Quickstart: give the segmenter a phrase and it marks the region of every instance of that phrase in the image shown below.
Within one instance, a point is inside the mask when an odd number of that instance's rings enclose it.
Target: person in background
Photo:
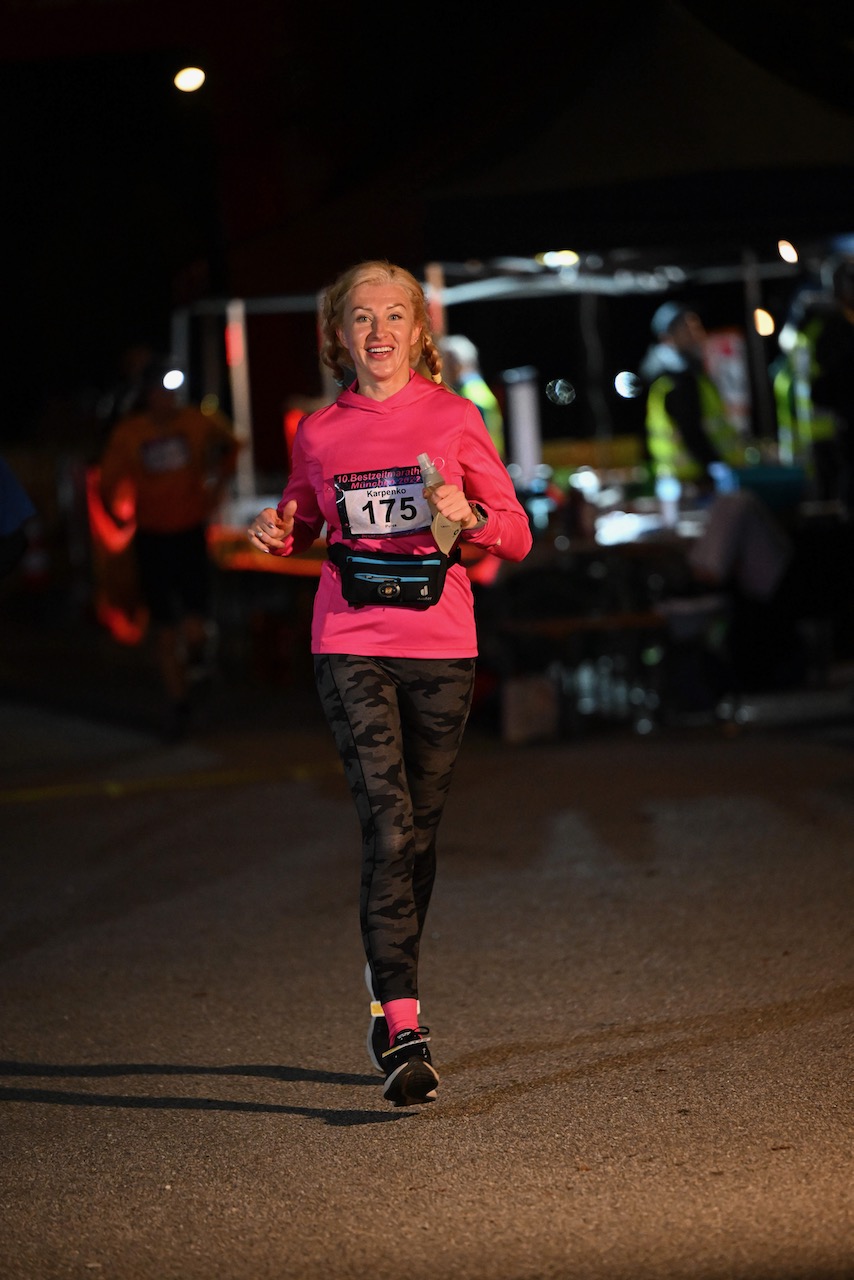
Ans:
[[[796,577],[796,548],[790,535],[765,502],[749,490],[745,489],[714,496],[703,531],[688,551],[687,563],[696,581],[706,587],[726,592],[729,604],[726,650],[735,693],[793,687],[806,678],[806,656],[797,625],[799,600]]]
[[[326,292],[321,319],[322,359],[344,388],[336,402],[304,417],[294,439],[292,472],[277,507],[260,511],[247,530],[253,545],[272,555],[288,555],[310,547],[326,523],[329,551],[315,596],[311,641],[318,695],[344,766],[362,830],[360,921],[372,1006],[368,1048],[372,1063],[384,1076],[383,1095],[396,1106],[431,1102],[440,1078],[432,1062],[426,1029],[419,1026],[418,956],[436,872],[436,838],[472,700],[477,646],[472,588],[454,546],[443,559],[436,551],[444,527],[504,560],[521,561],[532,547],[531,529],[508,474],[475,405],[442,386],[442,360],[432,335],[423,290],[409,271],[384,261],[366,261],[345,271]],[[425,607],[396,597],[393,553],[411,562],[433,601]],[[418,459],[424,453],[442,474],[426,487]],[[351,580],[346,558],[351,551],[358,555],[356,580]],[[358,596],[373,581],[372,603]],[[369,557],[379,554],[388,562],[384,569]]]
[[[36,514],[36,510],[26,491],[5,459],[0,456],[0,578],[4,578],[13,571],[23,558],[28,546],[27,523]]]
[[[699,314],[691,307],[674,302],[665,302],[653,314],[651,328],[655,340],[642,361],[640,373],[648,387],[646,405],[646,441],[655,480],[674,477],[683,484],[692,483],[702,495],[714,492],[714,468],[717,463],[737,467],[742,460],[737,429],[728,419],[721,393],[704,369],[705,328]]]
[[[474,343],[464,335],[450,335],[439,338],[439,347],[443,363],[443,376],[445,381],[454,391],[473,402],[480,411],[499,456],[504,460],[506,453],[503,416],[497,398],[481,375],[478,350]]]
[[[780,333],[780,356],[771,368],[780,447],[784,460],[800,462],[807,467],[814,496],[820,500],[839,500],[849,516],[854,512],[854,384],[854,259],[846,257],[825,265],[825,278],[829,277],[829,287],[822,291],[808,290],[796,297],[790,317]]]
[[[167,737],[180,738],[189,726],[190,688],[192,678],[208,673],[212,638],[212,570],[207,547],[207,525],[220,504],[236,468],[238,442],[229,423],[222,415],[179,403],[175,392],[163,386],[165,366],[155,361],[146,374],[142,406],[115,424],[101,461],[100,491],[104,503],[118,520],[135,520],[133,544],[141,595],[149,613],[158,668],[167,700]]]
[[[102,452],[105,444],[117,422],[131,414],[143,404],[147,388],[147,380],[150,369],[157,359],[157,354],[153,348],[141,341],[125,347],[120,355],[118,375],[112,385],[101,393],[95,406],[99,443],[98,453]]]

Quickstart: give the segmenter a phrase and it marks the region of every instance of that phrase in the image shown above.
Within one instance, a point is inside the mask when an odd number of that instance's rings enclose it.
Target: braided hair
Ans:
[[[354,265],[345,271],[326,289],[322,300],[320,321],[321,337],[320,357],[339,383],[344,383],[351,372],[348,352],[339,339],[337,330],[343,326],[344,312],[348,297],[354,288],[363,284],[398,284],[406,291],[412,304],[415,323],[421,325],[421,334],[409,353],[409,366],[423,373],[437,383],[442,384],[442,356],[434,340],[423,288],[410,272],[385,260],[370,260]]]

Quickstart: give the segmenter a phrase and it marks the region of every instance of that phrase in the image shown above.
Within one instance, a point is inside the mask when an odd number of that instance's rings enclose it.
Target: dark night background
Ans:
[[[7,0],[0,80],[7,223],[4,440],[21,444],[60,435],[69,446],[92,397],[115,377],[121,351],[136,340],[168,348],[171,309],[207,298],[314,293],[341,268],[366,255],[393,258],[421,275],[426,262],[494,262],[561,246],[600,253],[608,269],[645,262],[737,263],[744,246],[768,256],[780,234],[821,245],[854,227],[854,20],[850,4],[661,2],[525,7],[503,16],[470,6],[375,12],[352,6],[292,6],[249,0],[221,12],[204,4],[155,0]],[[466,304],[453,310],[449,327],[469,333],[481,346],[487,377],[520,363],[533,364],[544,376],[573,376],[581,342],[576,300]],[[279,408],[288,395],[319,392],[311,315],[252,321],[254,416],[261,457],[274,467],[281,442]],[[596,304],[596,319],[616,367],[633,367],[646,344],[653,301],[644,297]],[[707,288],[702,301],[711,325],[743,321],[740,287]],[[180,94],[170,80],[186,61],[201,64],[209,78],[200,93]],[[590,424],[580,403],[571,424],[564,414],[559,430],[582,433]],[[793,285],[785,282],[766,301],[783,313]],[[617,432],[632,407],[611,405]]]

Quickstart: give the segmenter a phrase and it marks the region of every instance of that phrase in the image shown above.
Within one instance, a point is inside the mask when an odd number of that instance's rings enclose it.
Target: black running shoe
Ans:
[[[408,1029],[398,1032],[391,1047],[382,1054],[381,1061],[386,1077],[382,1095],[396,1106],[404,1106],[427,1103],[435,1100],[440,1077],[432,1064],[428,1044],[429,1036],[427,1027],[416,1030]]]

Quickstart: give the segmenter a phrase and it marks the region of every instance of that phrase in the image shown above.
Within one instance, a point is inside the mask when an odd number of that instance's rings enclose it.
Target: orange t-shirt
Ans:
[[[238,443],[229,423],[223,416],[205,414],[196,406],[182,406],[160,419],[144,412],[132,415],[117,424],[107,445],[101,467],[101,489],[105,502],[110,505],[123,481],[131,484],[135,500],[137,528],[152,532],[177,532],[207,522],[219,498],[222,484],[235,471]]]

